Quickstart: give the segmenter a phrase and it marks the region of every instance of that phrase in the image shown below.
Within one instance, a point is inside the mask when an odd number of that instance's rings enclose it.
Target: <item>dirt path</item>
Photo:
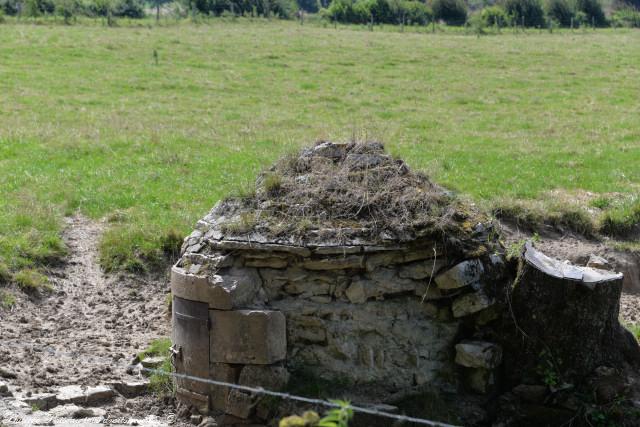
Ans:
[[[166,298],[169,288],[167,280],[148,280],[133,276],[111,276],[103,274],[99,266],[97,246],[104,226],[79,215],[68,219],[63,234],[69,253],[65,264],[50,271],[48,275],[53,290],[37,299],[18,292],[16,306],[10,311],[0,311],[0,386],[8,385],[10,394],[0,392],[0,425],[79,425],[77,408],[68,405],[48,411],[34,411],[23,399],[58,392],[61,387],[69,385],[96,386],[140,380],[126,373],[126,369],[136,354],[146,348],[153,339],[170,335],[170,322],[167,316]],[[162,400],[149,394],[129,398],[116,394],[114,398],[92,411],[102,413],[101,417],[89,421],[87,413],[80,416],[91,425],[106,417],[119,417],[123,420],[137,420],[138,425],[167,425],[165,421],[175,409],[172,400]]]
[[[52,272],[50,279],[55,291],[38,302],[21,297],[13,311],[2,317],[0,332],[3,346],[0,350],[0,365],[11,370],[17,375],[16,382],[34,392],[46,391],[49,387],[70,384],[95,385],[122,378],[134,354],[144,349],[152,339],[169,335],[170,326],[166,316],[166,296],[168,284],[154,281],[148,282],[129,277],[105,277],[98,264],[97,244],[103,228],[100,224],[78,216],[69,219],[64,238],[69,250],[68,263]]]

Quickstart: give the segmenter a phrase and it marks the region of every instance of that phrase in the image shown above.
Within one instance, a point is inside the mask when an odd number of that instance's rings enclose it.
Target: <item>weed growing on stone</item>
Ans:
[[[165,358],[162,364],[157,368],[157,372],[152,373],[149,378],[150,383],[149,385],[150,389],[154,394],[162,396],[167,395],[173,395],[175,391],[172,377],[163,373],[169,374],[173,371],[170,354],[171,340],[170,338],[159,338],[151,342],[148,348],[138,354],[138,359],[143,360],[146,358],[157,356],[162,356]]]
[[[138,354],[139,359],[143,360],[146,358],[157,356],[167,356],[169,353],[169,349],[171,346],[171,338],[166,337],[153,340],[150,344],[148,348]]]

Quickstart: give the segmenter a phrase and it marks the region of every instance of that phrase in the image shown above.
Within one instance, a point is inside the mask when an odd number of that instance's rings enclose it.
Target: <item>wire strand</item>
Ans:
[[[339,408],[340,404],[325,400],[294,395],[289,393],[272,391],[261,387],[254,387],[214,380],[178,373],[142,367],[141,370],[156,374],[163,375],[220,386],[227,387],[252,393],[267,395],[289,400],[293,400],[311,404],[324,406],[334,408]],[[354,411],[372,415],[382,417],[434,427],[460,427],[455,425],[419,418],[395,414],[370,408],[356,406],[349,404],[348,407]]]

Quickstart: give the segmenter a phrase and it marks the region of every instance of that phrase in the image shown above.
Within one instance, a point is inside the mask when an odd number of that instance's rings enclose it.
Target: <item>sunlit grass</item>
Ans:
[[[185,234],[223,195],[246,186],[258,171],[282,154],[319,139],[377,138],[385,142],[392,153],[404,157],[411,166],[427,171],[436,181],[484,202],[498,198],[531,199],[553,189],[581,189],[599,193],[637,193],[640,180],[640,67],[640,31],[616,30],[510,33],[479,38],[459,32],[431,33],[372,31],[357,27],[326,28],[283,21],[261,22],[214,20],[202,25],[184,24],[162,27],[136,27],[0,25],[0,258],[14,271],[53,262],[65,255],[59,236],[62,216],[78,211],[95,219],[120,213],[103,240],[101,262],[107,268],[142,269],[144,264],[164,256],[161,247],[170,236]],[[154,49],[158,52],[158,66],[153,59]]]

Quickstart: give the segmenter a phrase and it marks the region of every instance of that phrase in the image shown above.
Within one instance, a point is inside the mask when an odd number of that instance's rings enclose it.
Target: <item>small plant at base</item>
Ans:
[[[507,260],[515,259],[521,256],[525,245],[528,240],[530,240],[535,243],[540,241],[540,238],[537,232],[529,239],[522,239],[509,245],[506,249],[506,254]]]
[[[353,417],[353,410],[350,406],[349,402],[345,401],[338,400],[331,401],[340,407],[329,410],[325,416],[318,422],[317,427],[348,427],[348,423]]]
[[[159,396],[173,395],[174,391],[174,384],[170,375],[167,375],[172,372],[172,367],[171,358],[169,355],[169,349],[171,345],[171,340],[168,338],[160,338],[152,341],[147,349],[138,354],[139,359],[142,360],[149,357],[158,356],[164,356],[165,358],[161,365],[156,370],[160,372],[155,372],[150,375],[149,382],[149,387],[152,392]]]
[[[301,416],[293,415],[280,420],[279,427],[348,427],[349,422],[353,417],[353,410],[351,407],[349,402],[340,400],[330,400],[339,407],[327,411],[326,415],[322,419],[315,411],[307,411]]]
[[[555,387],[560,383],[560,379],[555,365],[549,352],[544,350],[539,354],[540,361],[536,369],[537,373],[541,376],[543,382],[549,387]]]
[[[7,309],[12,308],[15,304],[15,299],[14,295],[7,291],[1,290],[0,291],[0,307]]]

